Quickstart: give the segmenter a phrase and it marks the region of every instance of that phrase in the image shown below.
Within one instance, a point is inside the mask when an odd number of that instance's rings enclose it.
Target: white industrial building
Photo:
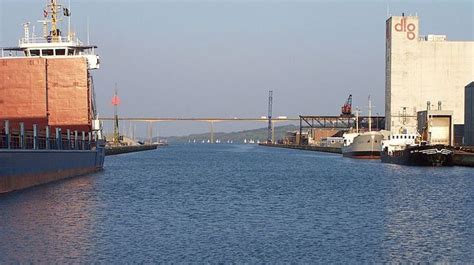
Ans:
[[[392,16],[386,22],[386,72],[385,101],[386,129],[397,133],[405,129],[410,132],[415,132],[417,124],[417,112],[429,109],[434,110],[445,110],[453,112],[453,122],[455,130],[459,129],[462,139],[462,130],[464,122],[464,98],[465,86],[474,80],[474,41],[449,41],[445,35],[429,35],[419,36],[420,25],[418,16]]]

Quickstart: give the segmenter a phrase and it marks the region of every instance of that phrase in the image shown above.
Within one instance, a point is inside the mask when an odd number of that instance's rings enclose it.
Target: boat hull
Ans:
[[[95,150],[32,150],[0,149],[0,193],[4,193],[27,188],[63,179],[95,172],[102,170],[104,161],[105,152],[104,148],[98,148]]]
[[[347,146],[342,146],[342,151],[343,157],[353,158],[358,159],[380,159],[380,153],[382,149],[382,145],[383,135],[377,132],[369,132],[371,133],[366,133],[356,136],[351,144]]]
[[[353,152],[345,152],[343,153],[343,157],[361,159],[380,159],[380,151],[355,151]]]
[[[391,154],[384,150],[381,154],[381,162],[386,163],[413,166],[428,166],[432,167],[445,166],[453,166],[454,164],[453,160],[454,152],[450,147],[442,145],[436,145],[432,146],[419,146],[406,148],[405,150],[395,151]]]

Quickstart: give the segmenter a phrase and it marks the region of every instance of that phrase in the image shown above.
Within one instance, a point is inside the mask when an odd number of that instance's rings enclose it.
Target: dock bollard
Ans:
[[[37,138],[37,133],[38,135],[37,129],[37,125],[35,124],[33,124],[33,149],[36,149],[34,150],[38,149]]]
[[[11,147],[10,139],[9,126],[9,122],[7,119],[5,122],[5,131],[6,137],[7,149],[10,149]]]
[[[46,126],[46,137],[45,141],[46,149],[50,149],[50,127],[48,126]]]
[[[20,127],[20,136],[19,143],[20,149],[25,149],[25,138],[24,123],[22,122],[19,123]]]

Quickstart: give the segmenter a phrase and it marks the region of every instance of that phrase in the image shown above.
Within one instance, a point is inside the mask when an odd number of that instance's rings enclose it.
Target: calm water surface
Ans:
[[[280,263],[284,262],[317,263],[357,263],[398,261],[461,262],[474,262],[474,169],[457,167],[451,168],[416,168],[382,164],[376,161],[357,161],[330,154],[244,145],[176,145],[154,151],[107,157],[105,170],[101,173],[67,180],[6,195],[0,196],[0,263],[63,262],[71,263],[196,262]]]

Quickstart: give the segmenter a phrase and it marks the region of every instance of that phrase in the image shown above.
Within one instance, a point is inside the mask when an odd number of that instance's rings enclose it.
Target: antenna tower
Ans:
[[[273,133],[272,122],[272,112],[273,90],[270,90],[269,92],[268,105],[268,128],[267,143],[272,143],[273,137],[272,138]]]

